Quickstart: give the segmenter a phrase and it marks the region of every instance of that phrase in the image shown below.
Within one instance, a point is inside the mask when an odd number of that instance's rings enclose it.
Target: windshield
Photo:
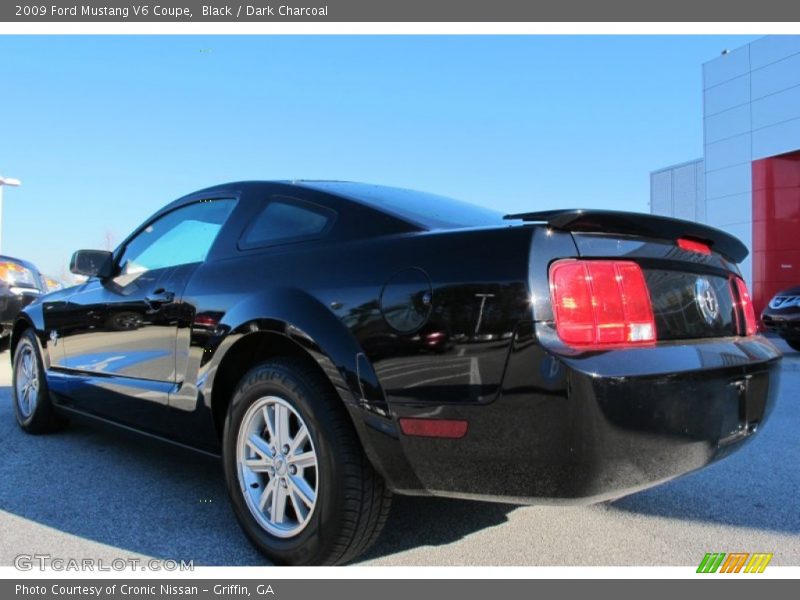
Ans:
[[[427,229],[454,228],[509,224],[503,222],[503,213],[465,202],[433,194],[393,187],[346,182],[301,182],[301,185],[321,191],[344,196]]]

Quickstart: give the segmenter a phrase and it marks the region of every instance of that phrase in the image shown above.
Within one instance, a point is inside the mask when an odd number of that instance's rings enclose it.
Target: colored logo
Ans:
[[[741,572],[748,573],[763,573],[773,556],[773,553],[706,553],[699,565],[696,572],[699,573],[737,573]]]

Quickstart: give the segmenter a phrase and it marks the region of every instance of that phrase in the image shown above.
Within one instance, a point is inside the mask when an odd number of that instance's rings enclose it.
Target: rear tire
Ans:
[[[362,554],[377,538],[387,519],[392,496],[366,457],[349,416],[335,392],[317,371],[298,361],[282,359],[263,363],[247,373],[237,387],[227,413],[223,439],[223,458],[226,482],[236,517],[248,538],[264,554],[277,564],[294,565],[329,565],[345,563]]]
[[[32,330],[28,329],[22,335],[15,348],[13,364],[12,383],[12,398],[14,405],[16,419],[20,427],[28,433],[35,434],[51,433],[63,429],[68,421],[56,413],[51,402],[50,396],[38,343]]]

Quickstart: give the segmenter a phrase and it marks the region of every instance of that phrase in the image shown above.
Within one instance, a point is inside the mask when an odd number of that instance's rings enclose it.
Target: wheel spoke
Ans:
[[[246,459],[243,464],[254,473],[260,473],[269,472],[270,466],[271,468],[271,463],[264,459],[259,458],[255,459]]]
[[[301,499],[293,483],[290,483],[290,497],[292,505],[300,523],[304,522],[308,517],[310,510]]]
[[[282,404],[275,404],[275,431],[276,435],[275,444],[278,449],[290,441],[289,426],[289,410]]]
[[[271,411],[269,405],[267,405],[262,408],[262,413],[269,436],[271,444],[277,444],[275,428],[274,420],[272,414],[275,411]]]
[[[271,520],[275,523],[282,523],[284,522],[287,497],[287,490],[280,484],[276,484],[274,489],[270,514]]]
[[[29,352],[26,352],[22,359],[22,367],[23,373],[27,381],[32,378],[31,365],[31,356]]]
[[[252,434],[247,441],[247,446],[264,459],[271,461],[273,458],[270,448],[266,441],[257,434]]]
[[[315,494],[307,482],[302,477],[294,476],[289,476],[289,482],[293,489],[297,494],[302,502],[309,507],[313,506],[315,499]]]
[[[296,454],[297,450],[302,449],[308,439],[308,435],[307,428],[303,425],[302,425],[295,436],[293,440],[291,441],[289,455],[290,457]]]
[[[30,387],[27,387],[24,392],[24,401],[25,405],[24,412],[26,415],[30,415],[34,408],[34,402],[35,398],[33,395]]]
[[[271,496],[274,492],[276,487],[276,480],[272,479],[265,487],[260,496],[259,501],[259,510],[264,512],[267,504]]]
[[[299,469],[316,466],[316,456],[313,451],[309,451],[304,453],[288,457],[289,464],[293,465]]]

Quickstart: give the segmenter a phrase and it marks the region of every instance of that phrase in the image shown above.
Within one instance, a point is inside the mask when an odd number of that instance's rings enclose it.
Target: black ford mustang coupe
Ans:
[[[26,308],[12,330],[13,394],[18,424],[31,434],[52,431],[74,417],[114,424],[221,456],[234,512],[249,539],[273,561],[284,564],[333,564],[355,559],[376,538],[388,515],[391,492],[532,503],[594,502],[620,497],[703,467],[740,447],[764,424],[777,394],[779,351],[757,332],[753,307],[737,266],[748,251],[735,237],[703,225],[643,214],[569,210],[508,215],[428,194],[353,182],[237,182],[207,189],[174,201],[137,229],[115,252],[77,251],[72,271],[89,277],[86,283],[44,296]]]

